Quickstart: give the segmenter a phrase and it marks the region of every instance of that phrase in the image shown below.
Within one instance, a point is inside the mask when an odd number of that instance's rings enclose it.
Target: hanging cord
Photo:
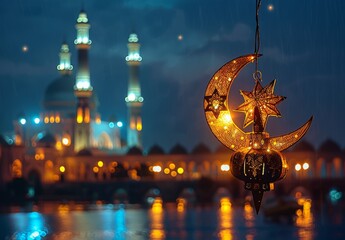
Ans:
[[[256,24],[255,39],[254,44],[255,42],[254,49],[254,54],[256,55],[255,66],[255,72],[253,73],[253,77],[257,82],[257,80],[261,81],[262,79],[262,74],[258,69],[258,60],[260,48],[260,41],[259,16],[259,12],[261,4],[261,0],[256,0]]]

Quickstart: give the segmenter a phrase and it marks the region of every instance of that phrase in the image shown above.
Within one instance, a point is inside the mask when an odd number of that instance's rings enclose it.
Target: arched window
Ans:
[[[14,178],[18,178],[22,177],[22,162],[18,159],[17,159],[13,161],[12,166],[12,177]]]
[[[107,133],[103,132],[100,136],[98,140],[98,148],[114,149],[113,148],[113,144],[111,140],[111,139]]]

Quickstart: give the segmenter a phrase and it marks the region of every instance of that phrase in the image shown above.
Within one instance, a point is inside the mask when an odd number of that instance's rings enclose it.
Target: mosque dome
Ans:
[[[211,153],[210,149],[204,144],[202,143],[198,143],[200,144],[196,145],[192,151],[192,154],[207,154]]]
[[[36,140],[37,146],[42,147],[54,147],[56,143],[56,139],[52,133],[42,132],[38,134]]]
[[[314,146],[312,144],[305,140],[303,140],[301,141],[295,145],[295,146],[292,150],[292,151],[309,152],[314,152],[315,150]]]
[[[165,153],[161,146],[157,145],[153,145],[150,149],[149,148],[148,155],[158,155],[163,154],[161,155],[165,154]]]
[[[325,141],[324,141],[319,148],[319,152],[328,153],[340,153],[341,151],[341,149],[339,145],[334,141],[330,139],[329,139]]]
[[[63,74],[48,85],[45,92],[43,105],[44,105],[45,112],[59,112],[61,117],[70,117],[75,115],[77,100],[74,92],[74,88],[75,80],[72,74]],[[90,100],[91,108],[91,113],[93,116],[99,106],[99,100],[94,90]]]
[[[63,116],[72,116],[75,114],[76,106],[76,98],[74,94],[74,79],[72,75],[65,74],[56,79],[47,86],[44,96],[44,101],[43,103],[45,111],[50,112],[59,112]]]
[[[172,154],[186,154],[188,153],[186,149],[186,148],[181,145],[177,143],[176,145],[172,147],[169,153]]]

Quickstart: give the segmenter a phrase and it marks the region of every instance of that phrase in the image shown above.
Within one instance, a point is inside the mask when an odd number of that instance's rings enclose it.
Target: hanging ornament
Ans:
[[[269,133],[265,131],[267,120],[269,116],[281,117],[280,113],[276,105],[286,98],[274,94],[274,90],[276,79],[264,87],[260,83],[262,75],[258,68],[258,59],[261,55],[259,53],[260,39],[258,19],[258,14],[261,0],[256,0],[256,20],[255,53],[239,57],[227,63],[218,70],[210,80],[206,89],[204,100],[204,109],[207,122],[213,133],[219,141],[234,152],[230,160],[230,169],[233,176],[245,182],[245,189],[252,191],[254,204],[258,214],[260,208],[263,195],[265,191],[273,190],[274,186],[274,182],[280,180],[285,177],[288,167],[285,159],[280,152],[290,147],[302,138],[309,128],[312,121],[312,117],[303,125],[296,130],[288,134],[275,137],[270,137]],[[229,96],[229,92],[232,84],[241,70],[249,63],[255,63],[256,69],[253,75],[255,81],[255,85],[253,91],[239,91],[245,100],[235,111],[245,112],[244,128],[253,123],[253,130],[250,132],[245,132],[233,122],[228,104],[231,100]]]

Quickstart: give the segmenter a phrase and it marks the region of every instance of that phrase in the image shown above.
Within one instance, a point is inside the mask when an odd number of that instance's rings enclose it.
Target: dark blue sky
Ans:
[[[141,53],[143,59],[140,76],[143,96],[145,100],[143,108],[144,144],[146,148],[156,143],[168,150],[178,142],[190,149],[201,141],[214,148],[219,144],[207,126],[203,113],[203,95],[207,84],[214,72],[230,59],[253,52],[255,23],[255,0],[168,0],[117,0],[85,1],[84,6],[91,24],[90,38],[93,42],[90,52],[91,81],[100,101],[99,111],[105,120],[114,114],[119,120],[126,121],[127,112],[124,98],[127,92],[128,69],[124,59],[127,53],[126,43],[130,32],[135,29],[142,44]],[[264,56],[260,59],[259,67],[263,73],[263,86],[276,77],[277,81],[275,93],[288,98],[278,106],[284,118],[269,118],[268,129],[273,136],[291,131],[304,123],[313,114],[314,121],[306,138],[317,147],[325,140],[330,138],[338,142],[341,147],[345,147],[345,82],[345,0],[324,1],[300,0],[279,1],[275,0],[267,1],[263,0],[260,14],[261,22],[261,51]],[[72,54],[72,62],[77,70],[76,53],[73,43],[76,33],[74,26],[82,1],[18,0],[1,0],[0,11],[0,104],[1,108],[0,133],[12,130],[12,122],[21,112],[30,117],[40,113],[45,87],[57,77],[58,52],[64,38],[69,43]],[[229,108],[236,108],[242,101],[238,89],[251,90],[254,84],[251,75],[254,66],[249,66],[239,76],[231,91],[236,100]],[[234,113],[235,121],[242,127],[243,113]],[[266,9],[270,3],[274,6],[273,12]],[[30,49],[26,52],[21,51],[23,44]],[[178,40],[178,34],[183,34],[183,41]]]

